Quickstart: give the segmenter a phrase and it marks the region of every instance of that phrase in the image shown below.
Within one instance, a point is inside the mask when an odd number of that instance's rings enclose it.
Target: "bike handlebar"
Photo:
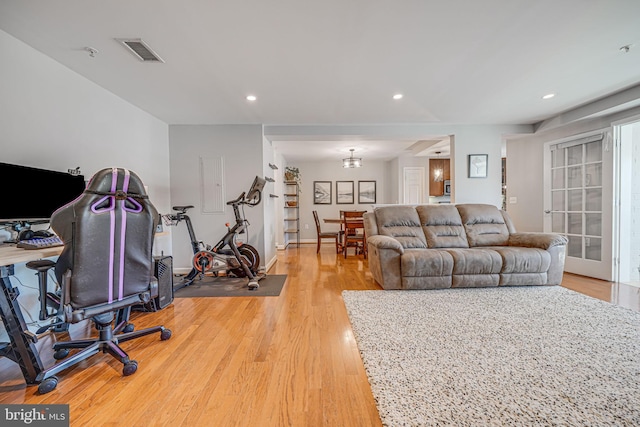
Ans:
[[[240,196],[237,199],[230,201],[227,202],[227,205],[234,205],[241,204],[244,202],[245,192],[242,192]]]

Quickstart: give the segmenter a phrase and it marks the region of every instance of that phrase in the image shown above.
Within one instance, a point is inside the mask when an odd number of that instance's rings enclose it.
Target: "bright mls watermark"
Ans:
[[[0,425],[4,427],[17,426],[23,426],[60,427],[70,427],[69,416],[69,404],[36,405],[20,404],[0,404]]]

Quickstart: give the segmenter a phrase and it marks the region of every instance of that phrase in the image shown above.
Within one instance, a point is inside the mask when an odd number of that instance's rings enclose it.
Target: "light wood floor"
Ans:
[[[60,382],[55,390],[45,395],[38,395],[36,386],[26,386],[18,365],[5,358],[0,358],[0,403],[69,403],[72,426],[377,426],[381,424],[341,296],[341,290],[381,289],[371,278],[366,261],[361,256],[337,257],[328,243],[317,256],[313,244],[278,252],[278,261],[268,274],[287,274],[288,278],[280,297],[251,297],[176,299],[172,305],[156,313],[133,313],[132,320],[138,329],[162,323],[173,331],[173,338],[162,342],[156,334],[124,343],[123,347],[139,364],[138,372],[128,377],[121,377],[122,365],[107,355],[99,354],[58,375]],[[600,299],[622,298],[611,283],[566,274],[563,285]],[[45,365],[54,363],[50,349],[55,335],[49,334],[40,339],[41,356]],[[82,323],[71,330],[72,338],[79,338],[90,331],[90,327]],[[640,305],[636,288],[623,303],[637,310]]]

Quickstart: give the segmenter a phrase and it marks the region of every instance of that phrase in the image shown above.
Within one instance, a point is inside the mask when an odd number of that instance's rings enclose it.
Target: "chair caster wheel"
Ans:
[[[161,333],[161,339],[162,341],[167,340],[170,338],[171,338],[172,334],[171,330],[167,329],[163,329]]]
[[[123,328],[122,332],[125,333],[133,332],[135,328],[135,325],[131,323],[129,323]]]
[[[124,376],[128,376],[134,374],[137,370],[138,365],[136,361],[135,360],[131,360],[124,365],[123,370],[123,374]]]
[[[41,394],[45,394],[50,392],[56,388],[58,383],[58,378],[54,376],[53,376],[43,380],[38,386],[38,392]]]
[[[55,351],[54,356],[53,354],[54,359],[59,360],[63,359],[68,356],[69,352],[70,354],[70,349],[66,348],[62,348],[64,349],[59,349]]]
[[[251,290],[255,290],[259,288],[259,285],[257,281],[250,281],[248,284],[248,289]]]

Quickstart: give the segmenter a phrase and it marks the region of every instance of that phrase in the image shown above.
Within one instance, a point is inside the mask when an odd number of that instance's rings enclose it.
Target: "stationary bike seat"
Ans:
[[[176,211],[180,211],[184,213],[187,209],[190,209],[194,207],[193,205],[187,205],[183,206],[173,206],[172,209]]]

